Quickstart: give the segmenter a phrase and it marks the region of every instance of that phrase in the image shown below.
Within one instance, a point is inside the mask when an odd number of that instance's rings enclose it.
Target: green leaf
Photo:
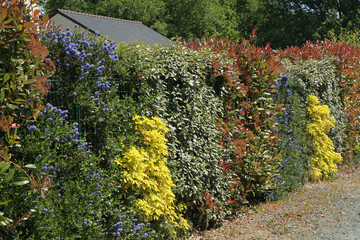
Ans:
[[[6,226],[12,222],[14,221],[10,219],[2,216],[1,215],[0,219],[2,219],[0,222],[0,226]]]
[[[15,110],[13,109],[18,109],[19,107],[13,104],[9,104],[8,106],[9,108]]]
[[[4,100],[5,96],[5,90],[3,89],[1,89],[0,94],[0,102],[2,102]]]
[[[28,164],[23,167],[34,169],[37,167],[33,164]]]
[[[24,185],[29,183],[29,182],[28,178],[24,177],[17,177],[16,179],[15,177],[12,184],[18,186]]]
[[[13,101],[15,102],[28,102],[24,99],[17,99],[15,100]]]
[[[15,182],[24,181],[28,181],[28,177],[16,177],[12,180]]]
[[[3,161],[1,162],[0,163],[0,167],[1,169],[0,174],[2,174],[6,172],[10,166],[10,163],[8,162]]]
[[[8,173],[4,178],[5,183],[8,183],[12,180],[15,173],[15,169],[11,169]]]
[[[13,81],[10,81],[10,88],[11,90],[15,90],[15,86]]]
[[[6,205],[11,202],[13,201],[11,200],[7,200],[9,201],[1,202],[0,201],[0,205]]]
[[[4,76],[4,82],[8,81],[11,77],[10,76],[7,72]]]
[[[2,212],[0,212],[0,226],[5,226],[11,223],[12,221],[13,223],[13,220],[8,218],[4,217]]]
[[[17,27],[17,31],[22,31],[24,26],[21,24],[20,23]]]
[[[5,161],[1,161],[0,164],[0,168],[2,168],[6,166],[10,166],[10,163]]]
[[[35,82],[37,80],[35,79],[30,79],[25,81],[24,80],[24,84],[31,84]]]

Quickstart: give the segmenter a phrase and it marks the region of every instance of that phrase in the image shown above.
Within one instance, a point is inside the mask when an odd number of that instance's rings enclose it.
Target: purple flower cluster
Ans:
[[[94,84],[100,89],[97,91],[92,95],[88,98],[88,101],[93,102],[91,103],[95,105],[92,106],[92,109],[96,110],[99,109],[101,114],[104,115],[105,115],[105,113],[109,112],[109,108],[107,107],[106,100],[106,94],[111,94],[112,91],[108,89],[110,89],[118,86],[111,86],[109,82],[108,81],[104,82],[103,83],[99,81],[98,81]],[[107,91],[102,91],[104,90],[109,90]]]
[[[76,144],[79,149],[81,149],[83,154],[91,152],[88,149],[88,144],[87,142],[80,139],[79,140],[80,134],[80,132],[78,127],[78,123],[74,123],[70,133],[69,133],[65,136],[57,136],[56,141],[60,143],[64,143],[70,141]],[[64,121],[64,119],[68,117],[68,110],[62,110],[59,108],[55,107],[49,103],[47,103],[45,109],[44,109],[40,111],[40,115],[44,116],[46,118],[46,122],[52,122],[56,119],[61,120],[59,121]],[[31,126],[27,129],[30,131],[34,131],[37,129],[36,126]]]
[[[139,237],[136,238],[142,237],[140,238],[145,239],[151,234],[153,235],[157,233],[156,232],[150,228],[147,228],[150,226],[150,222],[146,224],[142,222],[135,225],[132,224],[134,223],[138,222],[138,219],[134,218],[129,221],[127,220],[127,216],[125,215],[118,215],[119,221],[112,226],[116,229],[115,230],[112,234],[116,237],[120,237],[122,232],[124,232],[124,236],[125,235],[129,233],[123,231],[125,230],[123,229],[130,229],[131,234],[132,233],[136,233],[134,234]]]
[[[96,173],[92,171],[90,173],[91,176],[94,177],[100,178],[100,175],[104,172],[102,170]]]
[[[116,236],[120,237],[121,233],[123,230],[122,225],[123,227],[123,223],[124,222],[120,221],[118,222],[112,226],[116,229],[115,230],[112,234],[115,236]]]
[[[49,210],[46,208],[41,208],[40,210],[39,208],[40,212],[48,213],[46,212],[52,213],[55,211],[53,209]]]
[[[96,76],[101,76],[101,74],[103,71],[105,67],[106,66],[102,65],[97,68],[97,72]]]
[[[273,97],[276,98],[280,95],[284,88],[285,88],[285,92],[288,98],[291,94],[291,91],[287,88],[289,84],[289,75],[284,75],[286,76],[282,76],[275,84],[276,87],[275,88],[276,91]]]
[[[91,70],[92,68],[93,70],[94,66],[93,64],[85,63],[85,64],[81,66],[80,71],[81,75],[89,75],[89,73]]]
[[[39,209],[39,213],[43,213],[42,214],[46,215],[46,217],[56,218],[55,217],[54,209],[48,209],[45,207]],[[36,208],[38,208],[37,205]],[[51,227],[48,228],[51,229]]]
[[[79,124],[77,123],[75,123],[73,124],[72,133],[67,135],[67,139],[75,143],[77,143],[77,147],[82,150],[82,152],[83,154],[90,153],[90,150],[88,150],[88,143],[86,141],[79,139],[80,135],[79,128]]]
[[[33,132],[35,132],[37,129],[37,127],[33,125],[32,125],[28,127],[28,131]]]
[[[56,171],[57,171],[55,167],[51,166],[52,165],[45,164],[44,167],[42,167],[40,174],[41,175],[48,175],[49,178],[53,178],[54,175],[56,175]]]
[[[113,64],[119,60],[118,56],[115,52],[117,45],[111,41],[100,41],[96,34],[89,33],[76,30],[72,32],[69,30],[55,32],[51,30],[43,37],[44,44],[48,47],[52,58],[55,59],[57,70],[60,74],[71,75],[83,79],[87,76],[95,76],[100,77],[106,73],[106,66],[109,64]],[[69,73],[69,68],[73,70]]]
[[[67,136],[69,140],[70,140],[76,143],[81,142],[80,138],[79,140],[80,133],[78,127],[78,123],[74,123],[73,125],[72,134],[70,134]]]
[[[105,89],[110,89],[111,87],[108,81],[107,81],[103,83],[102,83],[98,81],[97,80],[96,85],[97,87]]]
[[[104,199],[105,197],[102,193],[102,185],[98,182],[100,179],[103,172],[102,170],[98,172],[90,171],[90,175],[92,179],[93,177],[95,181],[97,181],[95,185],[96,186],[96,190],[91,193],[91,198],[94,199],[94,198],[99,199]],[[91,206],[90,204],[89,206]]]
[[[281,150],[283,154],[283,158],[278,166],[279,174],[277,177],[277,190],[268,196],[272,199],[278,198],[289,192],[300,185],[302,181],[303,171],[303,156],[301,153],[298,138],[293,132],[298,126],[298,122],[295,123],[293,108],[292,104],[294,104],[292,98],[297,96],[293,96],[289,88],[289,76],[283,76],[277,83],[278,90],[273,98],[280,99],[283,106],[282,112],[275,118],[277,125],[277,131],[281,137],[278,142],[278,146]]]
[[[53,120],[52,117],[56,117],[64,119],[68,117],[68,110],[62,110],[58,108],[53,106],[49,103],[47,103],[45,109],[44,109],[40,111],[40,115],[47,114],[49,115],[49,119],[48,117],[47,121],[51,121]]]

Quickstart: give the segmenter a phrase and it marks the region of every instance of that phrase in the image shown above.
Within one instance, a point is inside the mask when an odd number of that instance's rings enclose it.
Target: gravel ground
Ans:
[[[330,182],[322,182],[306,184],[302,189],[289,195],[289,197],[285,200],[260,205],[242,216],[230,221],[226,221],[223,227],[218,229],[194,233],[189,240],[209,240],[213,239],[220,240],[253,239],[318,239],[341,240],[360,240],[360,168],[357,167],[350,170],[343,170],[339,171],[337,180]]]

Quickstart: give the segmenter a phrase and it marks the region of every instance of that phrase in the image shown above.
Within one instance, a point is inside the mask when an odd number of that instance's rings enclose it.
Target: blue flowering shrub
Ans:
[[[139,74],[129,73],[129,68],[133,73],[138,63],[130,50],[122,51],[120,56],[116,50],[117,44],[105,38],[92,33],[82,32],[77,28],[73,32],[69,30],[63,31],[51,31],[42,36],[42,40],[49,50],[49,57],[54,60],[57,70],[50,83],[51,92],[47,100],[53,104],[69,111],[69,116],[74,119],[76,114],[75,109],[78,108],[81,122],[78,127],[80,135],[85,137],[90,147],[97,155],[101,155],[103,159],[109,160],[123,151],[126,139],[132,139],[130,132],[132,127],[130,123],[136,109],[139,114],[145,111],[149,112],[146,102],[152,99],[148,93],[137,99],[135,104],[133,93],[136,86],[142,86],[143,81]],[[135,60],[127,63],[128,58],[123,56],[132,56]],[[122,72],[119,66],[127,66]]]
[[[50,80],[51,93],[59,93],[58,95],[50,94],[47,100],[54,104],[70,111],[71,115],[75,116],[74,109],[76,106],[81,107],[82,114],[81,118],[88,119],[90,121],[84,122],[85,126],[79,126],[79,130],[83,127],[88,132],[94,132],[97,128],[97,134],[104,131],[100,130],[103,125],[100,120],[104,119],[93,116],[98,114],[102,116],[109,111],[108,102],[106,102],[110,95],[113,96],[117,89],[118,85],[110,83],[106,78],[112,76],[114,66],[118,60],[118,56],[115,52],[117,45],[104,37],[100,37],[95,34],[80,31],[78,27],[73,33],[69,30],[63,31],[50,31],[46,34],[42,36],[42,40],[49,50],[49,58],[53,59],[56,67],[56,72],[51,82]],[[97,137],[87,136],[87,139],[93,145],[101,144]],[[95,145],[93,149],[98,149]],[[95,119],[99,121],[92,121]]]
[[[149,102],[155,101],[147,94],[137,95],[135,100],[130,87],[124,92],[124,81],[114,81],[113,76],[125,76],[124,72],[114,70],[114,65],[125,59],[117,56],[114,51],[117,45],[102,37],[77,31],[72,32],[68,31],[62,32],[51,32],[43,36],[43,42],[49,49],[49,57],[55,61],[57,71],[50,83],[52,90],[47,100],[54,104],[48,104],[46,109],[41,112],[41,116],[33,123],[29,123],[30,131],[26,134],[35,134],[31,139],[38,144],[42,144],[36,134],[43,134],[40,129],[49,124],[60,124],[67,127],[68,132],[55,136],[53,132],[49,137],[55,137],[49,147],[58,146],[55,154],[64,164],[64,169],[60,171],[57,161],[50,157],[45,157],[46,153],[34,152],[30,154],[34,157],[44,159],[40,169],[42,174],[54,176],[54,169],[59,177],[60,187],[53,187],[44,201],[39,200],[42,204],[38,203],[34,209],[37,213],[36,229],[40,229],[37,236],[45,236],[49,238],[57,236],[72,236],[76,238],[135,239],[158,238],[158,234],[154,229],[154,223],[145,222],[141,221],[143,215],[134,209],[136,199],[133,190],[124,191],[121,169],[114,165],[114,160],[128,150],[138,139],[134,130],[132,119],[135,113],[149,114]],[[138,80],[135,85],[137,92],[145,88],[147,93],[151,91],[141,82],[141,73],[127,75],[126,81]],[[74,110],[80,107],[81,123],[73,123],[76,114]],[[57,125],[50,125],[46,129],[54,129]],[[67,145],[71,144],[72,148],[62,149]],[[46,216],[54,216],[55,221],[50,218],[43,218]],[[44,224],[52,228],[43,228]],[[61,118],[55,118],[60,113]],[[133,65],[138,65],[135,60]],[[36,149],[45,148],[40,146]],[[155,226],[161,225],[157,222]],[[68,233],[62,235],[64,231]]]
[[[289,84],[289,76],[287,75],[280,78],[277,83],[277,90],[274,96],[275,100],[282,105],[282,111],[275,116],[277,133],[281,136],[276,146],[281,150],[283,158],[277,163],[278,173],[276,177],[276,188],[269,195],[270,199],[276,199],[284,197],[289,193],[306,183],[309,172],[309,163],[312,151],[313,150],[310,142],[306,134],[306,128],[309,122],[304,104],[301,100],[301,94],[302,88],[299,86]]]
[[[65,31],[61,31],[51,30],[46,34],[42,36],[42,41],[47,47],[49,51],[49,57],[54,60],[56,68],[56,76],[64,76],[73,82],[85,79],[92,76],[101,77],[109,76],[112,72],[111,68],[119,59],[115,51],[117,44],[109,40],[105,37],[101,37],[95,34],[85,32],[81,32],[80,28],[74,28],[77,29],[73,32],[68,29]],[[72,80],[68,78],[72,76]],[[81,77],[78,80],[77,77]]]
[[[137,213],[133,208],[135,204],[123,194],[121,177],[117,167],[110,161],[105,164],[103,158],[92,153],[87,142],[80,136],[78,123],[71,123],[68,118],[68,111],[57,108],[48,103],[45,109],[41,110],[37,120],[28,122],[28,127],[18,134],[21,136],[23,147],[14,152],[14,157],[20,162],[32,162],[37,167],[32,170],[35,177],[31,179],[31,184],[36,186],[36,190],[30,194],[19,197],[13,204],[25,205],[20,203],[25,200],[29,210],[25,212],[27,220],[24,225],[14,229],[13,234],[17,233],[23,239],[85,239],[89,238],[104,239],[148,239],[155,238],[157,234],[150,224],[141,221],[141,213]],[[8,233],[9,238],[16,236]]]

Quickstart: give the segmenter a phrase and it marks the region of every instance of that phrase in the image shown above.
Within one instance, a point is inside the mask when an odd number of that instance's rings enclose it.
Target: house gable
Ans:
[[[68,27],[72,30],[76,24],[83,29],[89,31],[93,33],[97,32],[101,35],[106,35],[110,39],[117,42],[121,42],[130,43],[138,41],[147,44],[154,44],[158,43],[168,45],[172,45],[172,42],[167,38],[153,30],[149,28],[140,22],[107,17],[83,13],[76,12],[67,10],[58,9],[56,13],[49,17],[54,21],[56,25],[61,25],[60,29],[64,30]]]

